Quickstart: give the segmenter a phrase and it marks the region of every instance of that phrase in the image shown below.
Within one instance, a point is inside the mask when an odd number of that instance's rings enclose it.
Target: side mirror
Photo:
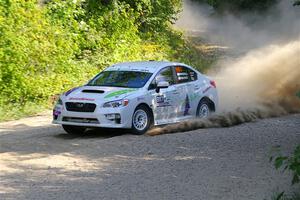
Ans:
[[[160,81],[159,83],[158,81],[156,88],[156,92],[159,93],[160,89],[164,88],[168,88],[169,86],[169,82],[165,81]]]

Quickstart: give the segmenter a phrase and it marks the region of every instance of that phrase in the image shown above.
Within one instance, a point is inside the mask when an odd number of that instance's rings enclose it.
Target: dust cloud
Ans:
[[[300,100],[297,95],[300,90],[300,37],[299,40],[288,43],[284,45],[273,45],[257,50],[253,50],[241,58],[234,59],[234,60],[223,62],[223,67],[220,68],[220,71],[213,75],[217,81],[220,100],[220,108],[224,110],[232,110],[238,107],[245,109],[256,108],[266,104],[279,104],[286,103],[285,109],[290,112],[294,111],[299,111],[300,105]]]
[[[250,50],[262,47],[269,44],[282,44],[294,40],[299,37],[300,27],[300,6],[293,6],[293,0],[282,0],[266,11],[262,14],[250,12],[237,15],[233,15],[229,13],[225,13],[221,15],[214,12],[213,8],[208,5],[199,3],[191,0],[184,0],[183,7],[183,11],[175,26],[188,33],[199,34],[201,38],[218,45],[224,45],[232,49],[236,53],[246,53]]]
[[[226,23],[221,24],[221,27],[230,27],[233,33],[230,37],[230,29],[225,28],[226,34],[220,35],[221,40],[215,42],[221,42],[228,41],[228,46],[233,49],[234,53],[218,62],[208,74],[216,80],[220,99],[219,112],[206,119],[196,119],[162,127],[153,129],[148,132],[149,135],[155,135],[187,131],[203,128],[226,127],[237,125],[243,123],[256,121],[263,118],[276,117],[293,113],[300,113],[300,24],[297,20],[294,10],[288,12],[287,8],[300,10],[300,8],[289,7],[287,1],[282,1],[273,8],[281,11],[277,16],[271,15],[264,17],[265,21],[261,22],[257,25],[247,26],[244,21],[231,16],[226,18]],[[211,15],[212,10],[207,11],[207,7],[198,6],[198,13],[206,9],[206,13],[195,14],[196,7],[193,2],[191,7],[185,7],[185,15],[189,18],[189,23],[180,23],[184,24],[183,28],[190,30],[194,28],[203,30],[203,35],[210,35],[209,40],[214,42],[214,38],[221,32],[210,33],[209,27],[217,26],[216,19],[212,21],[208,19],[207,13]],[[277,27],[280,34],[272,34],[275,27]],[[236,34],[242,34],[232,42]],[[203,21],[199,24],[193,25],[196,21]],[[245,37],[248,37],[248,46],[245,42]],[[262,25],[264,25],[263,29],[255,30]],[[270,19],[273,17],[274,22]],[[206,30],[208,34],[204,34]],[[186,10],[188,8],[192,10]]]
[[[221,112],[211,116],[207,119],[196,119],[166,126],[162,128],[157,128],[149,131],[149,135],[155,135],[187,131],[203,128],[224,127],[232,126],[247,122],[252,122],[260,119],[280,116],[293,113],[300,113],[300,98],[299,94],[300,90],[300,40],[289,43],[283,46],[272,46],[251,52],[245,56],[234,61],[229,62],[215,76],[217,81],[220,101],[220,105]]]

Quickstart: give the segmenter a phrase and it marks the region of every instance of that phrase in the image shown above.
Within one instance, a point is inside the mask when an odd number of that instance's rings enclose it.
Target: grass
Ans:
[[[28,103],[25,105],[12,105],[10,104],[4,107],[0,107],[0,122],[6,121],[15,120],[26,117],[31,116],[37,115],[39,113],[43,112],[52,108],[52,105],[44,105],[32,103]]]

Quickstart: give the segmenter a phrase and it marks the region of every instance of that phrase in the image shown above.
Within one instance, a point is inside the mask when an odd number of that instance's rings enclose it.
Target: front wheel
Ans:
[[[68,125],[62,125],[63,129],[69,134],[74,135],[80,135],[84,133],[86,129],[85,127],[76,126]]]
[[[147,130],[151,127],[153,119],[152,118],[151,112],[146,106],[140,105],[142,106],[138,106],[135,110],[132,119],[132,132],[137,135],[141,135],[147,132]]]
[[[210,107],[210,105],[208,101],[204,99],[200,101],[197,108],[196,117],[201,118],[206,118],[210,116],[213,111]]]

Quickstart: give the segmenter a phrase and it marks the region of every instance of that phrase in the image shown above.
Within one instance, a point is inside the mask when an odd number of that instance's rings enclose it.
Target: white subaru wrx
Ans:
[[[132,129],[133,133],[138,134],[143,134],[153,125],[160,125],[178,122],[197,117],[206,117],[216,110],[218,103],[218,99],[216,85],[214,81],[187,65],[180,63],[160,61],[147,61],[145,62],[135,62],[121,63],[110,66],[90,80],[86,85],[72,89],[61,95],[53,111],[53,123],[57,124],[61,124],[66,132],[72,134],[79,134],[83,133],[89,128],[103,127],[108,128],[125,128]]]

